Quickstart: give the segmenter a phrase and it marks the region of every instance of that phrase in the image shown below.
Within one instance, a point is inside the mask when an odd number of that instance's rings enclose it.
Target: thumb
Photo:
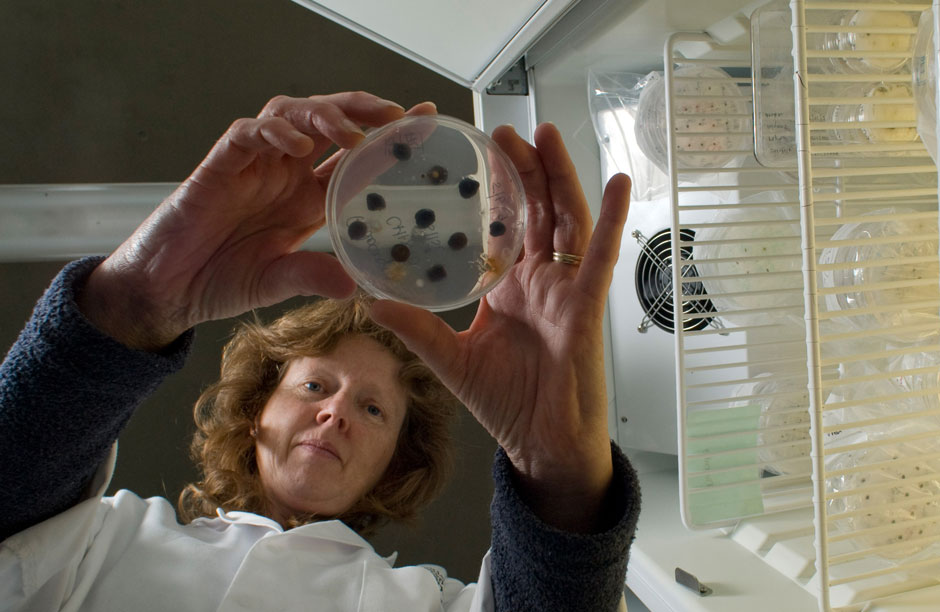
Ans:
[[[266,271],[260,293],[265,305],[275,304],[298,295],[316,295],[340,299],[349,297],[356,289],[355,281],[350,277],[337,259],[330,254],[304,251],[297,251],[281,257],[271,264]]]
[[[372,304],[370,315],[375,322],[391,331],[436,374],[443,384],[454,393],[459,370],[457,366],[460,362],[461,344],[459,335],[443,320],[429,311],[402,303],[386,300],[378,300]]]

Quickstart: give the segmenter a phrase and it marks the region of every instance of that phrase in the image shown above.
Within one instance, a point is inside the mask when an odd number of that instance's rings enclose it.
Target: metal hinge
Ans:
[[[506,71],[503,75],[486,88],[486,93],[492,95],[528,95],[528,88],[527,73],[523,57]]]
[[[707,596],[713,592],[711,588],[699,581],[697,577],[686,571],[676,566],[675,571],[675,576],[676,582],[688,588],[700,596]]]

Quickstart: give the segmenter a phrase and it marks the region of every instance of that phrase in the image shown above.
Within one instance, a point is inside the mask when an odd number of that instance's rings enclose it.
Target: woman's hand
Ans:
[[[517,166],[526,190],[528,219],[523,256],[501,283],[482,299],[476,317],[468,330],[457,334],[432,313],[393,302],[377,302],[372,309],[376,321],[392,330],[429,365],[503,447],[515,467],[524,498],[542,519],[561,528],[583,532],[595,528],[612,475],[603,355],[603,314],[629,203],[630,181],[624,174],[612,178],[605,191],[597,229],[593,231],[589,210],[574,169],[556,127],[545,123],[535,131],[535,148],[524,141],[509,127],[498,128],[492,136]],[[585,255],[579,266],[553,261],[553,252]]]
[[[399,105],[366,93],[358,92],[300,98],[279,97],[271,100],[256,119],[238,119],[221,138],[198,168],[116,251],[93,272],[79,298],[80,308],[97,327],[131,347],[152,350],[164,346],[198,322],[238,315],[254,307],[270,305],[296,295],[348,296],[356,286],[332,255],[296,250],[304,241],[324,224],[326,188],[339,154],[314,169],[313,165],[334,143],[344,150],[357,145],[364,136],[359,126],[381,126],[406,114]],[[422,104],[410,112],[423,114],[435,112],[432,104]]]

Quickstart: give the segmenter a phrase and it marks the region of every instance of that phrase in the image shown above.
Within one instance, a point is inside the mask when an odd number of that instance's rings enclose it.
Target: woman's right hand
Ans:
[[[325,191],[338,157],[338,153],[314,169],[313,164],[334,144],[348,150],[364,138],[360,126],[380,126],[402,117],[406,111],[395,103],[361,92],[301,98],[272,98],[257,118],[236,120],[215,145],[202,163],[115,252],[94,270],[78,298],[81,311],[101,330],[134,349],[156,350],[172,342],[181,333],[199,322],[235,316],[253,308],[274,304],[296,295],[349,296],[356,286],[337,260],[329,254],[298,251],[298,247],[325,223]],[[427,102],[411,109],[408,114],[430,114],[436,110]]]

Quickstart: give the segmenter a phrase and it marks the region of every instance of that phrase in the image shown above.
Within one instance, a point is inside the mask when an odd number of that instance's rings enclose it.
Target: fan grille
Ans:
[[[644,332],[653,324],[667,332],[674,333],[674,308],[672,250],[670,230],[666,229],[657,232],[649,241],[636,231],[634,235],[642,246],[636,265],[635,281],[637,294],[646,316],[639,327],[640,332]],[[689,315],[710,315],[715,311],[710,300],[706,298],[683,302],[683,313]],[[685,321],[684,331],[695,331],[703,329],[712,322],[712,316],[698,316]],[[682,283],[684,295],[707,295],[702,282]],[[692,242],[695,234],[694,230],[682,229],[680,233],[682,242]],[[682,246],[681,251],[683,260],[692,260],[692,247]],[[694,265],[685,267],[687,277],[697,277],[698,273]]]

